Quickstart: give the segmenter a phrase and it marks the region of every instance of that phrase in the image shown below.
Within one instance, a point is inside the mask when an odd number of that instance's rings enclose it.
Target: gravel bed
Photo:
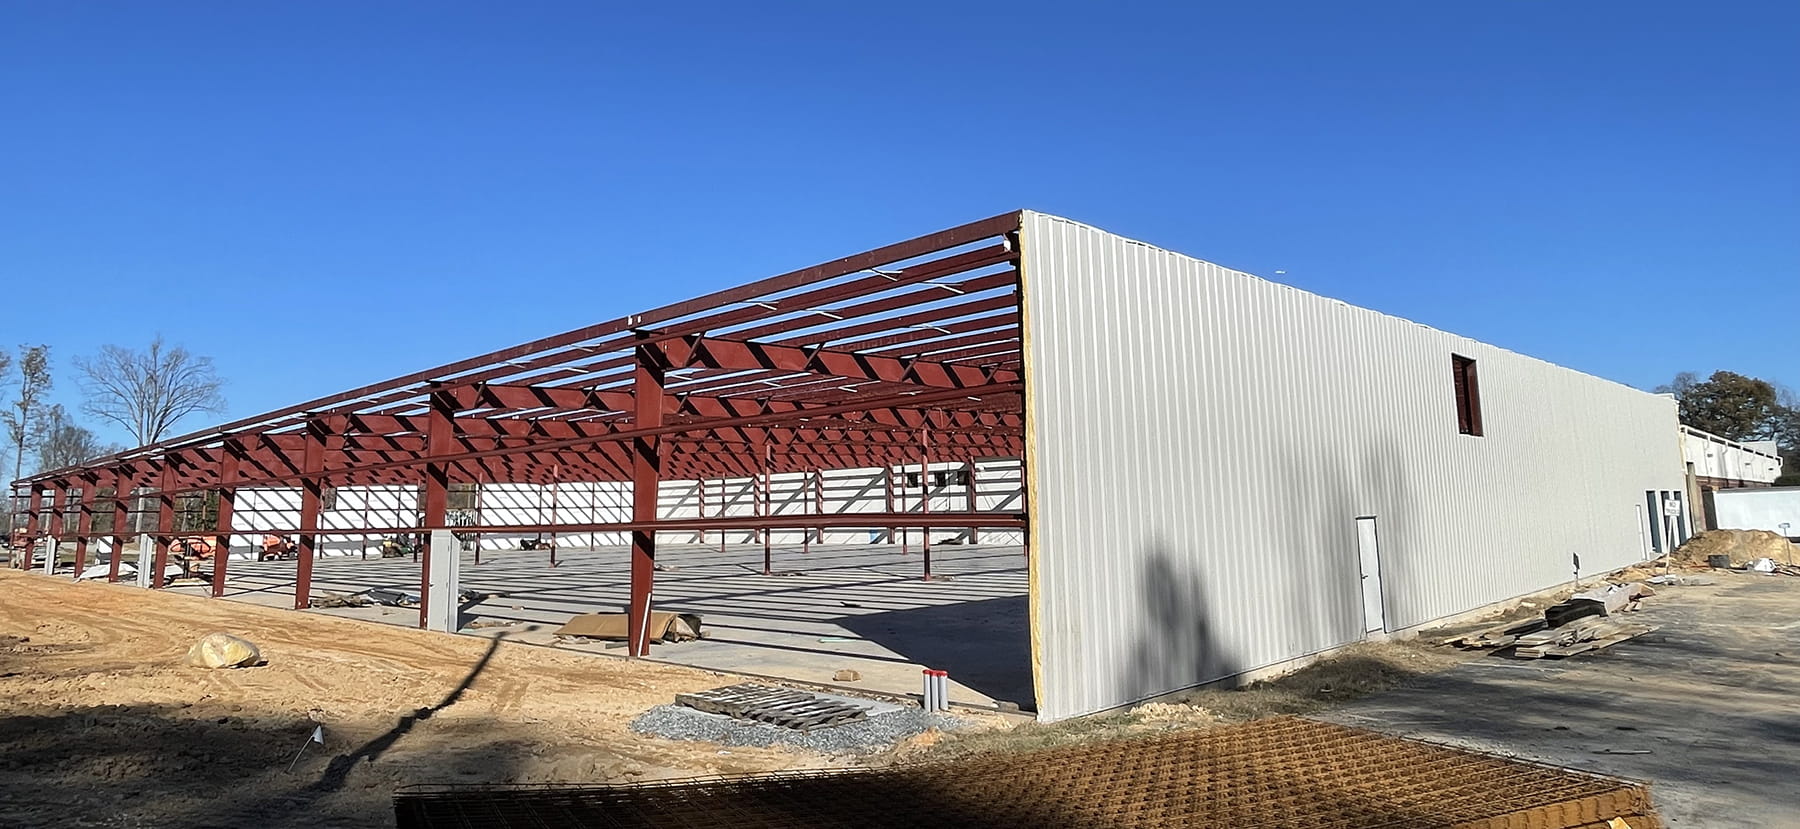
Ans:
[[[933,729],[948,731],[966,727],[966,721],[942,714],[931,714],[916,708],[903,708],[875,713],[863,720],[804,732],[763,723],[738,720],[677,705],[660,705],[650,709],[632,723],[632,731],[671,739],[705,741],[734,746],[756,746],[789,745],[828,754],[860,753],[884,749],[901,739]]]

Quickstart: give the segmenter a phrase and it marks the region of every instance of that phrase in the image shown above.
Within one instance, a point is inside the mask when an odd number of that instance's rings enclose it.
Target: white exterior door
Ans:
[[[1373,516],[1357,517],[1357,533],[1365,627],[1366,632],[1385,631],[1385,623],[1376,520]]]

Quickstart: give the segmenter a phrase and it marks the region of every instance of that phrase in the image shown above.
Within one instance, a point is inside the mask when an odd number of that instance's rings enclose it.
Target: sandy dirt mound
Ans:
[[[1740,567],[1759,558],[1769,558],[1784,564],[1797,552],[1791,543],[1777,533],[1763,530],[1709,530],[1697,534],[1674,551],[1674,559],[1704,566],[1711,555],[1727,555],[1733,567]]]
[[[495,640],[436,634],[222,601],[0,571],[0,826],[392,826],[390,797],[395,786],[418,782],[619,782],[828,765],[826,758],[779,749],[733,748],[656,739],[629,731],[631,718],[679,693],[718,686],[725,678],[704,671],[576,654]],[[212,631],[226,631],[255,641],[268,664],[225,672],[187,666],[188,646]],[[285,769],[318,725],[325,727],[326,746],[311,746],[290,774]]]

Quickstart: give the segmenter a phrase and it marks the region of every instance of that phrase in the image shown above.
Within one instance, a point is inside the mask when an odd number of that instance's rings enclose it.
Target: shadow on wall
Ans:
[[[1332,457],[1327,451],[1310,452],[1291,457],[1284,466],[1283,501],[1271,505],[1265,521],[1268,527],[1280,527],[1280,547],[1272,553],[1286,557],[1287,606],[1279,608],[1270,623],[1285,626],[1291,634],[1283,646],[1289,659],[1361,640],[1374,620],[1367,619],[1363,605],[1363,577],[1357,519],[1374,516],[1381,571],[1373,576],[1382,588],[1383,621],[1388,629],[1396,629],[1418,612],[1398,599],[1419,590],[1417,569],[1403,565],[1407,551],[1417,548],[1409,482],[1398,445],[1387,437],[1374,437],[1353,466],[1320,465],[1315,459]]]
[[[834,623],[921,666],[948,671],[950,679],[994,699],[1015,702],[1024,710],[1036,710],[1030,661],[1028,598],[1024,595],[998,598],[836,618]]]
[[[1376,438],[1354,465],[1322,466],[1314,460],[1329,453],[1301,453],[1278,467],[1283,476],[1274,499],[1264,505],[1256,535],[1226,549],[1209,549],[1199,558],[1237,577],[1227,582],[1251,585],[1247,593],[1221,599],[1243,605],[1229,614],[1209,605],[1204,564],[1193,564],[1158,538],[1149,541],[1139,580],[1138,630],[1127,671],[1120,681],[1120,701],[1138,701],[1360,640],[1364,629],[1356,519],[1363,515],[1376,515],[1381,549],[1385,607],[1389,626],[1417,611],[1388,598],[1417,589],[1417,577],[1400,564],[1403,552],[1414,548],[1415,525],[1405,509],[1410,491],[1397,446],[1388,438]],[[1221,618],[1256,620],[1257,629],[1221,631],[1216,626]],[[1254,643],[1274,639],[1274,657],[1245,660]]]
[[[1152,540],[1140,577],[1138,590],[1140,601],[1134,626],[1137,631],[1126,672],[1120,679],[1120,700],[1135,701],[1236,674],[1242,670],[1219,640],[1200,572],[1178,565],[1163,542]]]

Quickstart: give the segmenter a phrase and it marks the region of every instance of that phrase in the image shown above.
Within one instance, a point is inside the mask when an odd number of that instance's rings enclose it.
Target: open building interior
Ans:
[[[151,573],[182,557],[182,538],[202,534],[234,553],[203,564],[210,595],[304,609],[320,594],[387,586],[417,593],[420,607],[318,610],[450,630],[483,631],[551,643],[548,631],[577,613],[625,611],[631,633],[622,646],[576,645],[598,651],[826,683],[838,669],[857,670],[863,687],[898,693],[917,691],[920,666],[952,670],[955,702],[1031,704],[1024,546],[1023,427],[1016,212],[702,297],[268,413],[38,477],[14,489],[32,531],[65,540],[78,568],[105,562],[111,578],[135,556],[139,529],[149,538]],[[701,613],[704,640],[654,645],[644,624],[652,610]],[[257,561],[254,552],[264,535],[292,536],[294,560]],[[378,547],[387,538],[418,540],[413,555],[382,559]],[[473,603],[454,600],[463,589],[496,595]]]

